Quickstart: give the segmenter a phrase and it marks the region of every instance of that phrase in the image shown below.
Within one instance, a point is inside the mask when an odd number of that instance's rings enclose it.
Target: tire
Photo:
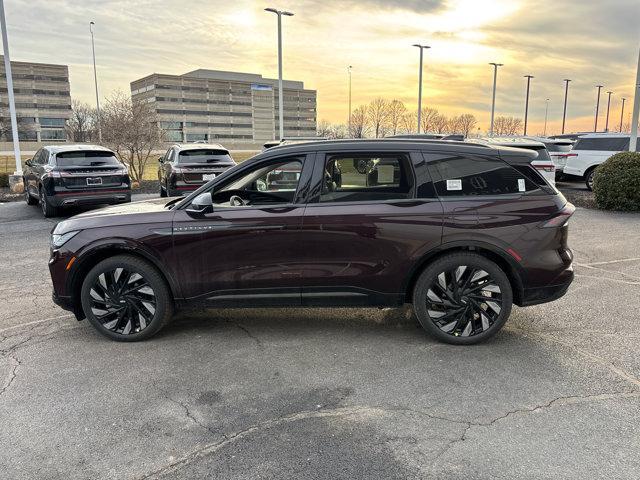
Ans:
[[[585,184],[588,190],[591,191],[593,190],[593,180],[596,169],[596,167],[595,167],[586,172],[586,173],[584,177]]]
[[[45,193],[43,188],[39,188],[39,200],[42,212],[45,218],[57,217],[59,213],[59,209],[53,206],[48,202],[47,197]]]
[[[159,185],[159,193],[161,198],[166,198],[167,196],[167,192],[163,187],[161,182]]]
[[[433,337],[443,342],[458,345],[469,345],[484,341],[491,337],[501,329],[510,315],[513,299],[512,289],[508,278],[501,268],[486,257],[473,253],[462,252],[445,255],[426,267],[417,280],[413,293],[413,304],[416,315],[423,328]],[[459,286],[454,290],[454,283]],[[447,289],[442,288],[443,283]]]
[[[97,331],[112,340],[128,342],[144,340],[156,334],[173,316],[173,303],[171,293],[164,279],[155,267],[146,261],[130,255],[119,255],[101,261],[89,271],[83,281],[81,291],[81,303],[85,316]]]
[[[29,194],[28,186],[27,182],[24,182],[25,188],[25,194],[24,192],[25,197],[25,201],[27,205],[32,206],[37,204],[38,200],[32,197],[30,193]]]

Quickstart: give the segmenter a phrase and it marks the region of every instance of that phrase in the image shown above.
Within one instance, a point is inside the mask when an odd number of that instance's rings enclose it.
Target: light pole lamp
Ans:
[[[608,91],[606,92],[608,95],[607,108],[606,119],[605,128],[605,132],[608,132],[609,115],[610,109],[611,94],[613,93],[612,91]]]
[[[101,124],[101,120],[98,89],[97,74],[95,55],[94,35],[93,28],[95,24],[92,20],[89,24],[90,34],[91,34],[92,52],[93,61],[94,79],[96,100],[98,136],[98,139],[101,144],[102,141]]]
[[[531,79],[535,77],[531,75],[525,75],[524,78],[527,78],[526,95],[525,107],[524,124],[524,129],[523,133],[526,137],[527,133],[527,129],[528,109],[529,101],[530,83]]]
[[[348,134],[350,137],[351,133],[351,118],[352,96],[352,92],[351,88],[352,84],[351,77],[352,66],[350,64],[347,68],[348,72],[348,83],[349,81],[348,88]]]
[[[430,46],[418,44],[414,44],[413,46],[419,48],[420,52],[419,59],[419,77],[418,84],[419,82],[418,91],[418,103],[417,126],[417,133],[420,134],[421,124],[422,96],[423,70],[423,53],[424,49],[432,48]]]
[[[624,110],[626,98],[624,97],[621,98],[622,102],[620,120],[620,124],[619,131],[621,134],[623,127],[623,122]]]
[[[565,85],[564,105],[563,110],[562,128],[561,133],[564,135],[565,131],[566,114],[567,110],[568,90],[569,82],[573,80],[569,79],[564,79]]]
[[[490,127],[489,136],[493,136],[494,126],[495,103],[496,93],[497,73],[498,67],[503,66],[503,64],[499,63],[490,62],[489,64],[494,66],[493,84],[492,103],[491,112]]]
[[[278,103],[279,109],[279,139],[282,140],[284,136],[284,126],[283,103],[283,90],[282,67],[282,16],[293,16],[293,13],[272,8],[265,8],[265,11],[273,13],[277,15],[278,39],[278,77],[279,99]]]
[[[597,98],[595,114],[594,132],[597,132],[597,128],[599,111],[599,105],[601,90],[602,87],[603,89],[603,85],[596,85],[597,91]]]

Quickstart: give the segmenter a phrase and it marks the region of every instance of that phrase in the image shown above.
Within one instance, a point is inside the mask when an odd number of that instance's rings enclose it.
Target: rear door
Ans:
[[[374,151],[353,153],[336,151],[318,153],[314,175],[314,194],[305,211],[303,224],[304,270],[301,282],[303,305],[368,305],[372,303],[382,305],[401,303],[404,283],[416,260],[425,252],[440,245],[442,229],[442,205],[433,195],[421,197],[417,192],[425,192],[422,188],[427,173],[420,153],[407,151]]]

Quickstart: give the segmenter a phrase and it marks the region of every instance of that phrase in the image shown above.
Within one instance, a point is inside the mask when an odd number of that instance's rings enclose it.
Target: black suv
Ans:
[[[23,176],[26,203],[31,206],[40,203],[44,217],[58,216],[61,208],[85,205],[116,204],[131,201],[131,187],[130,178],[126,166],[118,160],[114,152],[106,148],[95,145],[66,145],[62,146],[46,146],[37,151],[33,158],[27,161]]]
[[[179,196],[191,192],[231,167],[236,165],[227,149],[218,144],[177,144],[168,149],[165,155],[159,158],[159,166],[158,173],[160,196],[165,197]]]
[[[132,341],[152,336],[169,320],[175,309],[191,307],[336,306],[396,306],[412,302],[419,321],[430,334],[449,343],[468,344],[488,339],[504,325],[514,304],[524,306],[555,300],[566,292],[573,278],[571,250],[567,247],[568,221],[575,208],[530,165],[538,155],[536,151],[445,141],[390,140],[329,141],[274,147],[226,171],[184,199],[158,199],[79,215],[59,223],[52,233],[50,266],[56,302],[80,318],[86,318],[103,334],[115,340]]]

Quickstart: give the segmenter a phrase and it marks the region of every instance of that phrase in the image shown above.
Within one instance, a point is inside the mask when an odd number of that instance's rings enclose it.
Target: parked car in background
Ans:
[[[114,152],[101,146],[79,144],[81,145],[67,145],[45,146],[38,150],[32,159],[27,161],[23,174],[23,180],[25,187],[25,200],[28,205],[40,204],[44,217],[56,217],[63,208],[78,206],[122,203],[131,201],[131,181],[126,166],[118,160]]]
[[[611,156],[616,153],[629,150],[630,135],[623,133],[592,133],[580,137],[573,146],[572,150],[567,154],[567,160],[563,172],[564,174],[582,178],[589,190],[593,189],[593,179],[596,168]],[[637,145],[640,147],[640,140]]]
[[[526,137],[532,140],[540,142],[544,144],[547,150],[549,155],[555,166],[555,171],[556,179],[562,178],[563,171],[568,155],[571,150],[575,140],[564,138],[534,137]]]
[[[52,233],[50,265],[55,301],[80,319],[87,318],[100,333],[114,340],[133,341],[153,336],[171,317],[175,309],[193,306],[219,307],[311,306],[389,307],[412,303],[422,327],[439,340],[456,344],[472,344],[488,339],[501,329],[510,315],[512,304],[524,306],[552,301],[565,294],[573,278],[572,253],[568,246],[568,221],[574,210],[559,191],[551,187],[531,164],[538,156],[532,151],[464,142],[388,139],[384,140],[349,140],[302,143],[270,149],[228,170],[183,199],[149,201],[81,214],[58,224]],[[282,172],[301,172],[284,187],[266,179]],[[357,172],[356,160],[373,167],[373,171]]]
[[[549,183],[551,185],[555,185],[556,175],[556,168],[544,143],[526,137],[516,136],[508,136],[504,137],[485,137],[477,139],[468,139],[469,142],[477,142],[495,146],[503,146],[519,148],[535,151],[539,154],[532,164]]]
[[[163,157],[159,158],[158,178],[161,197],[171,197],[183,195],[193,191],[230,168],[236,165],[228,150],[219,144],[210,144],[194,143],[192,144],[176,144],[169,148]]]

